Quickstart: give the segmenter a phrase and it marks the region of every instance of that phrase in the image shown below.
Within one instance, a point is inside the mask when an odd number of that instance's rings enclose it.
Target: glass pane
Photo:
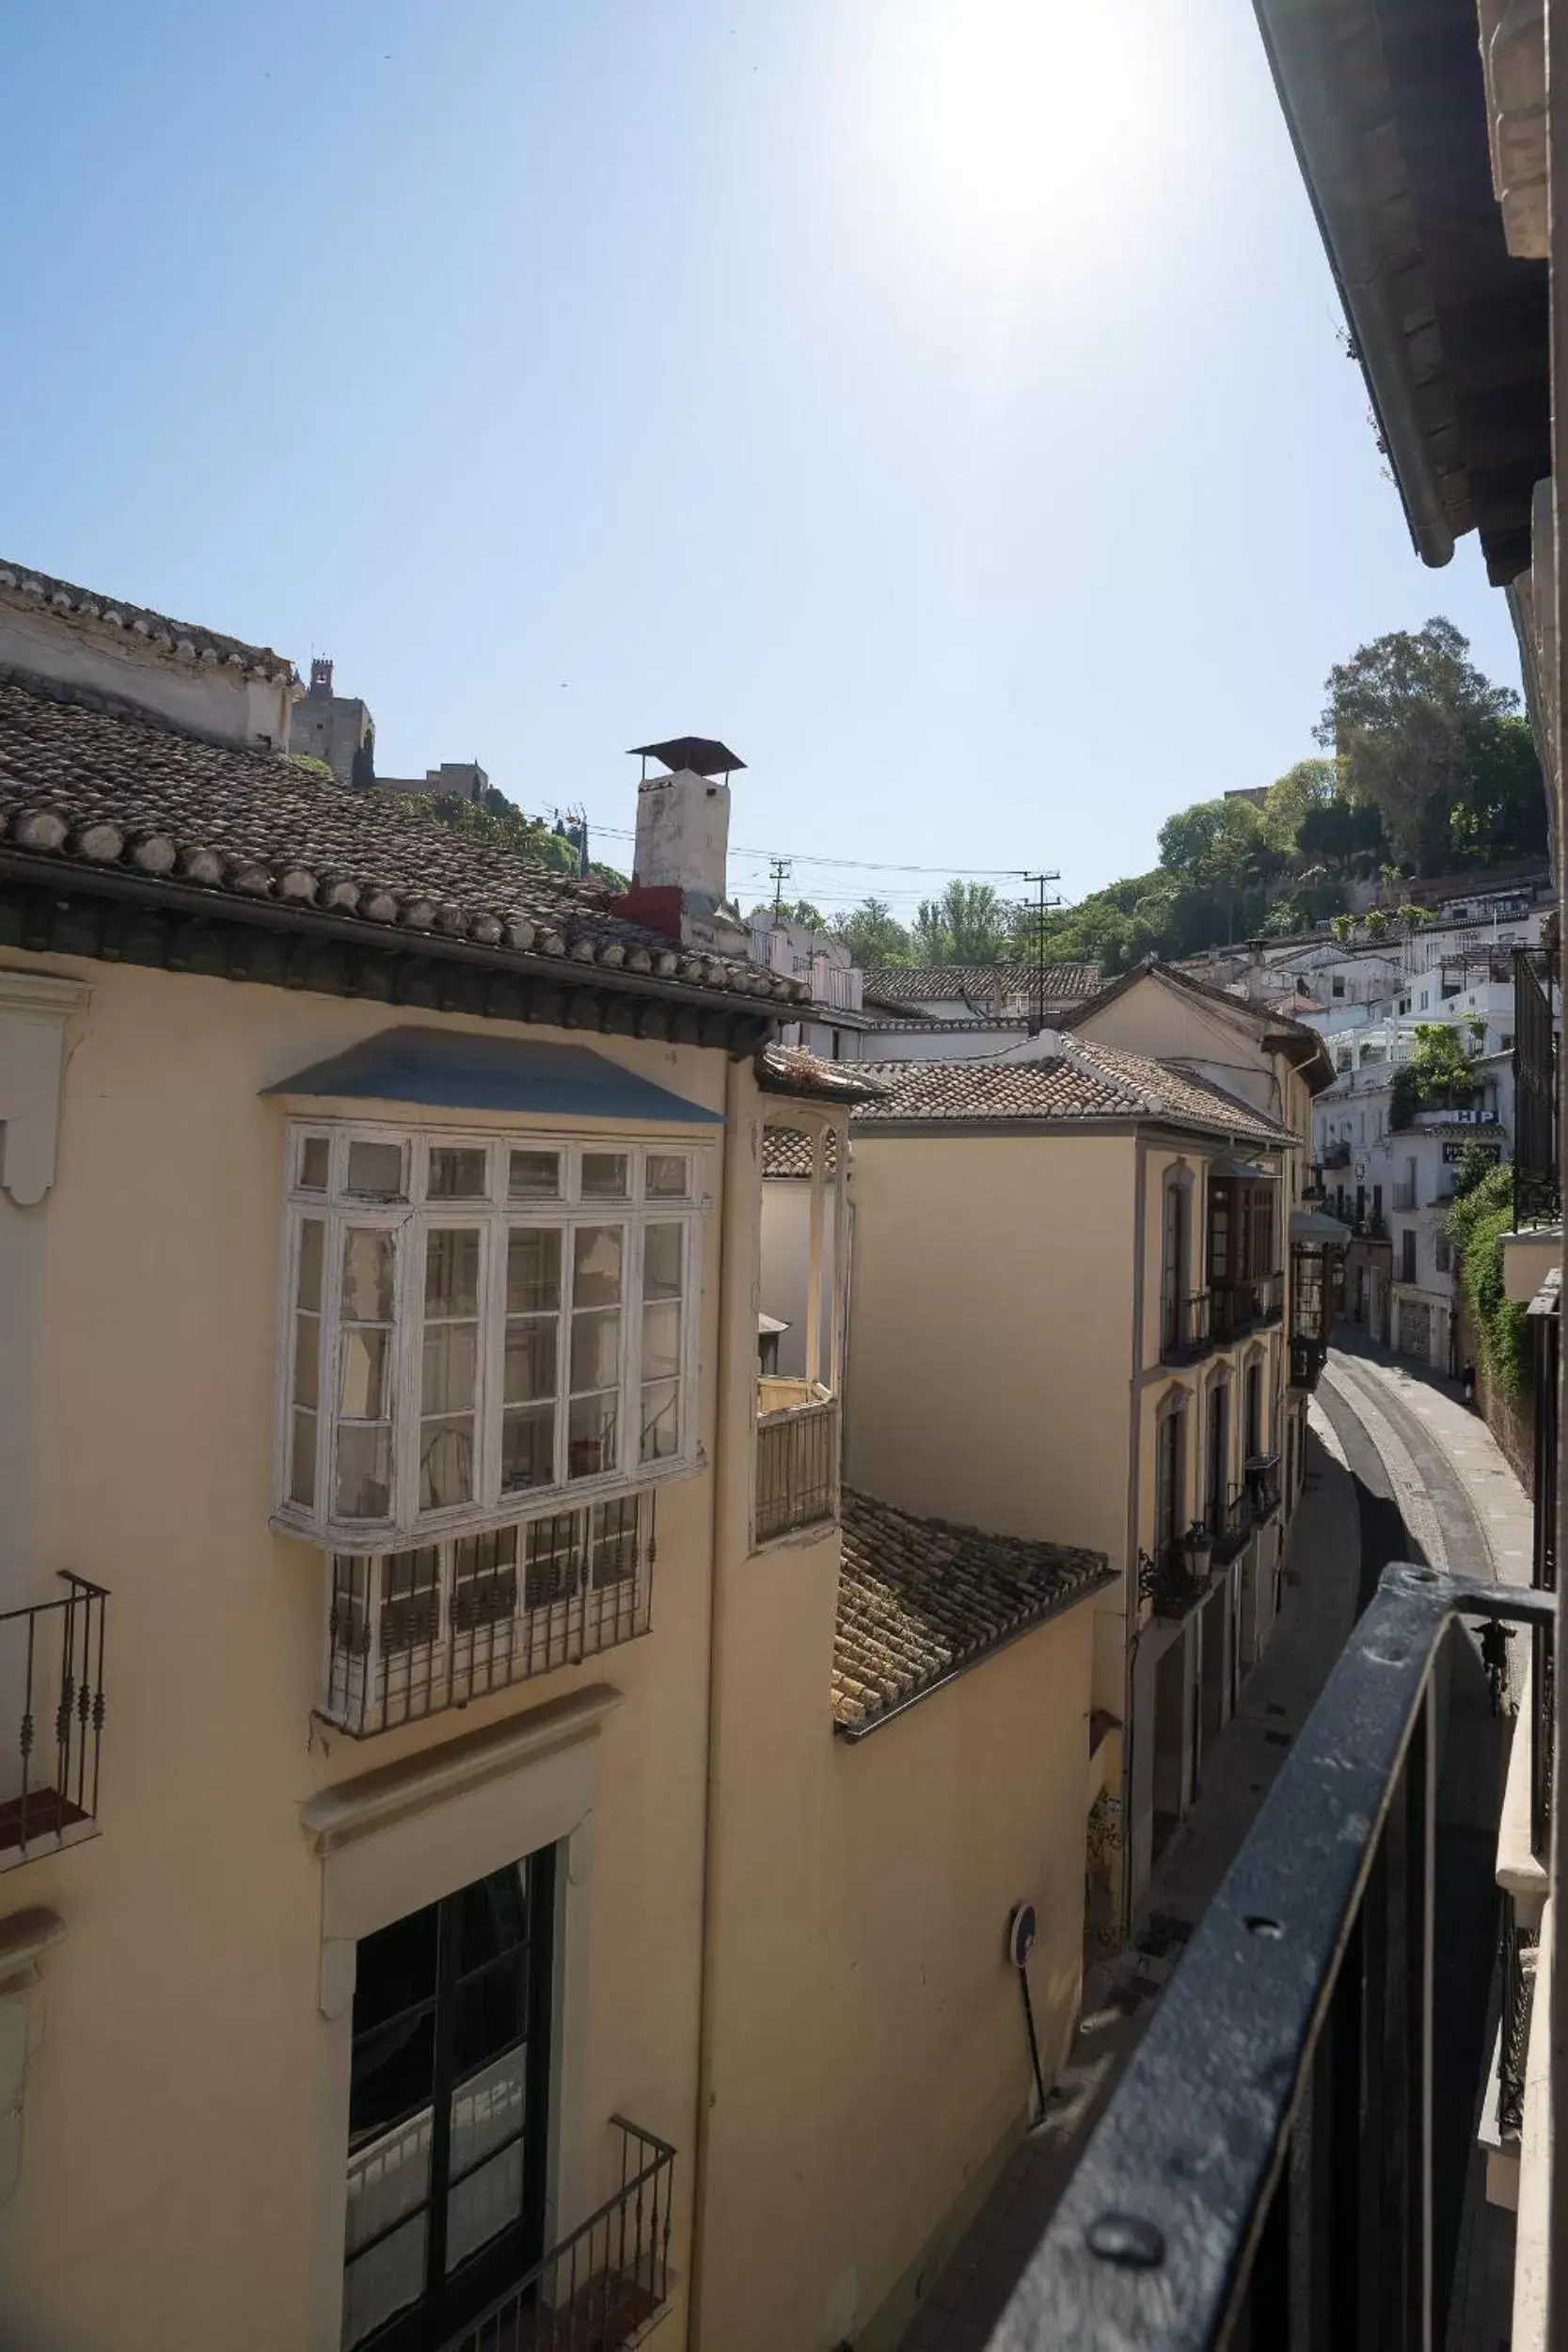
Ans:
[[[642,1316],[641,1375],[644,1380],[659,1380],[675,1377],[679,1372],[681,1310],[677,1302],[644,1306]]]
[[[448,1147],[430,1147],[427,1167],[427,1197],[431,1199],[483,1199],[487,1189],[486,1152],[482,1149]]]
[[[584,1199],[623,1199],[626,1197],[628,1186],[628,1162],[626,1154],[584,1152],[581,1164],[581,1194]]]
[[[393,1294],[394,1236],[389,1232],[368,1228],[354,1228],[344,1234],[341,1313],[346,1320],[356,1322],[390,1322],[392,1314]]]
[[[400,1144],[360,1140],[349,1144],[347,1187],[350,1193],[364,1199],[401,1200],[404,1194],[404,1152]]]
[[[458,1906],[457,1971],[463,1976],[523,1943],[527,1932],[527,1910],[522,1866],[513,1866],[492,1873],[464,1888],[455,1899]]]
[[[473,1426],[470,1419],[454,1422],[422,1422],[420,1431],[420,1510],[442,1508],[472,1499],[473,1465]]]
[[[344,1326],[341,1340],[341,1371],[340,1411],[352,1419],[379,1421],[388,1413],[388,1381],[391,1332],[382,1327]]]
[[[425,1310],[428,1316],[471,1315],[477,1313],[479,1274],[480,1236],[476,1229],[437,1229],[428,1233],[425,1284]]]
[[[682,1272],[681,1244],[683,1229],[678,1223],[655,1223],[645,1229],[642,1291],[645,1300],[678,1296],[681,1291]]]
[[[560,1153],[552,1151],[514,1151],[510,1154],[509,1195],[512,1200],[553,1200],[560,1197]]]
[[[641,1403],[641,1460],[645,1463],[673,1457],[679,1450],[679,1398],[678,1382],[665,1381],[643,1386]]]
[[[645,1162],[644,1194],[649,1199],[684,1199],[688,1191],[688,1162],[686,1154],[649,1152]]]
[[[519,2044],[504,2052],[457,2088],[451,2099],[451,2169],[455,2174],[467,2171],[501,2142],[515,2138],[522,2131],[526,2085],[526,2049]]]
[[[618,1397],[612,1392],[605,1395],[575,1399],[569,1406],[568,1449],[568,1476],[573,1479],[594,1475],[615,1468]]]
[[[503,1396],[506,1403],[527,1402],[555,1395],[558,1380],[558,1325],[554,1319],[530,1319],[510,1322],[506,1329]]]
[[[612,1309],[576,1314],[572,1317],[570,1383],[573,1392],[610,1389],[618,1383],[620,1356],[620,1310]]]
[[[623,1229],[617,1226],[591,1226],[578,1228],[574,1234],[574,1305],[578,1307],[601,1306],[616,1304],[621,1296],[623,1241]]]
[[[522,2147],[517,2141],[449,2192],[448,2202],[448,2265],[455,2266],[480,2247],[518,2220],[522,2196]]]
[[[463,1980],[456,1989],[453,2054],[455,2073],[458,2077],[494,2059],[497,2054],[515,2043],[524,2027],[524,1950],[520,1946]]]
[[[471,1324],[428,1326],[423,1336],[421,1411],[426,1415],[463,1412],[474,1406],[477,1354],[477,1325]]]
[[[322,1302],[322,1283],[325,1226],[320,1220],[309,1219],[301,1224],[296,1285],[296,1305],[303,1310],[319,1312]]]
[[[423,2211],[363,2255],[350,2261],[345,2270],[342,2342],[345,2348],[356,2345],[403,2308],[418,2300],[424,2289],[428,2217]],[[354,2177],[351,2171],[349,2186],[349,2223],[362,2237],[373,2234],[374,2225],[364,2212],[356,2216]]]
[[[368,2028],[377,2026],[434,1995],[436,1990],[438,1906],[432,1903],[358,1940],[353,2013],[357,2079],[361,2038]],[[434,2075],[427,2075],[412,2095],[388,2114],[402,2114],[429,2097]],[[351,2132],[366,2128],[351,2117]],[[379,2119],[372,2112],[366,2121],[379,2128]]]
[[[389,1515],[389,1498],[391,1446],[389,1427],[382,1425],[344,1422],[338,1427],[336,1511],[345,1518],[381,1520]]]
[[[319,1402],[320,1321],[314,1314],[299,1313],[295,1319],[293,1396],[295,1406],[314,1409]]]
[[[511,1314],[559,1310],[561,1290],[562,1233],[560,1228],[515,1229],[508,1234],[507,1311]]]
[[[325,1136],[308,1136],[300,1140],[297,1181],[300,1188],[316,1191],[325,1191],[328,1183],[329,1143]]]
[[[507,1493],[554,1483],[555,1407],[550,1404],[504,1413],[502,1430],[502,1486]]]
[[[297,1409],[293,1416],[293,1425],[290,1500],[307,1507],[313,1507],[315,1500],[315,1474],[317,1434],[317,1421],[314,1412]]]

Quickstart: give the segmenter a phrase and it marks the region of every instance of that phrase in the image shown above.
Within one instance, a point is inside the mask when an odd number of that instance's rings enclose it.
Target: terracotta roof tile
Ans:
[[[1298,1141],[1292,1132],[1186,1069],[1094,1041],[1044,1031],[1027,1056],[1018,1051],[955,1061],[862,1064],[890,1089],[882,1099],[856,1108],[855,1122],[869,1129],[879,1121],[1069,1120],[1148,1119],[1239,1136],[1264,1147]]]
[[[0,866],[9,851],[168,882],[216,895],[260,898],[377,928],[451,935],[497,950],[498,961],[517,954],[632,971],[749,998],[799,1002],[803,987],[747,961],[697,954],[612,912],[603,887],[554,873],[514,851],[471,839],[379,792],[355,790],[276,753],[215,746],[151,720],[0,672]]]
[[[1097,964],[1076,961],[1048,962],[1043,968],[1043,987],[1039,967],[1032,962],[1013,962],[990,966],[951,965],[926,967],[882,966],[865,973],[865,992],[897,1004],[990,998],[999,983],[1005,994],[1037,999],[1043,1003],[1065,1003],[1092,995],[1101,986],[1101,969]]]
[[[766,1179],[810,1180],[813,1170],[813,1143],[811,1136],[800,1129],[768,1126],[764,1129],[762,1152],[762,1173]],[[837,1136],[830,1130],[825,1154],[825,1172],[831,1175],[837,1167]]]
[[[847,1488],[842,1495],[843,1534],[832,1693],[835,1725],[849,1738],[862,1737],[895,1710],[1112,1581],[1105,1555],[1049,1542],[1001,1535],[911,1513]]]
[[[0,594],[139,637],[161,650],[194,663],[220,663],[245,673],[259,673],[274,682],[291,682],[295,675],[291,660],[268,647],[260,646],[86,589],[13,563],[0,562]]]
[[[770,1044],[760,1050],[755,1058],[756,1078],[763,1090],[849,1105],[880,1100],[887,1089],[881,1078],[863,1064],[836,1062],[816,1055],[803,1048]]]

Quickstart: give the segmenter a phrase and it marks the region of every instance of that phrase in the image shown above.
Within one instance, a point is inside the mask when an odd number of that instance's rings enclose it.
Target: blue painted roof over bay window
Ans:
[[[261,1089],[265,1094],[354,1098],[482,1112],[531,1113],[620,1121],[633,1120],[720,1124],[723,1115],[643,1078],[587,1047],[404,1026],[384,1032]]]

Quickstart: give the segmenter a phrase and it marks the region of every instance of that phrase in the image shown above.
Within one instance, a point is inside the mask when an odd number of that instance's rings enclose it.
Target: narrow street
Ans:
[[[1388,1561],[1406,1557],[1487,1581],[1529,1581],[1530,1506],[1489,1430],[1461,1404],[1455,1386],[1352,1335],[1333,1349],[1310,1409],[1306,1484],[1286,1552],[1284,1606],[1275,1634],[1205,1766],[1200,1793],[1157,1866],[1138,1937],[1116,1963],[1087,1979],[1078,2051],[1053,2090],[1048,2114],[1021,2145],[939,2273],[900,2352],[980,2352],[1192,1931],[1253,1823],[1338,1652]],[[1451,1644],[1442,1669],[1442,1763],[1438,1795],[1437,1948],[1443,1957],[1435,1988],[1433,2109],[1435,2291],[1449,2352],[1501,2352],[1509,2339],[1513,2217],[1484,2204],[1474,2134],[1496,2018],[1494,1848],[1505,1756],[1475,1644]]]

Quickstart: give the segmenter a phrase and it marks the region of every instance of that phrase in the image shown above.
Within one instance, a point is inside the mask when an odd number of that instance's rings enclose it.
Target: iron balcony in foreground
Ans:
[[[102,1738],[105,1720],[104,1666],[107,1591],[82,1578],[64,1573],[60,1598],[0,1613],[0,1708],[4,1708],[6,1740],[0,1770],[0,1870],[15,1866],[97,1834]]]
[[[1433,1905],[1438,1707],[1433,1670],[1444,1636],[1461,1615],[1549,1623],[1554,1597],[1517,1587],[1466,1585],[1424,1567],[1386,1568],[1227,1878],[1200,1922],[990,2342],[990,2352],[1269,2352],[1297,2345],[1352,2352],[1426,2352],[1433,2341]]]

